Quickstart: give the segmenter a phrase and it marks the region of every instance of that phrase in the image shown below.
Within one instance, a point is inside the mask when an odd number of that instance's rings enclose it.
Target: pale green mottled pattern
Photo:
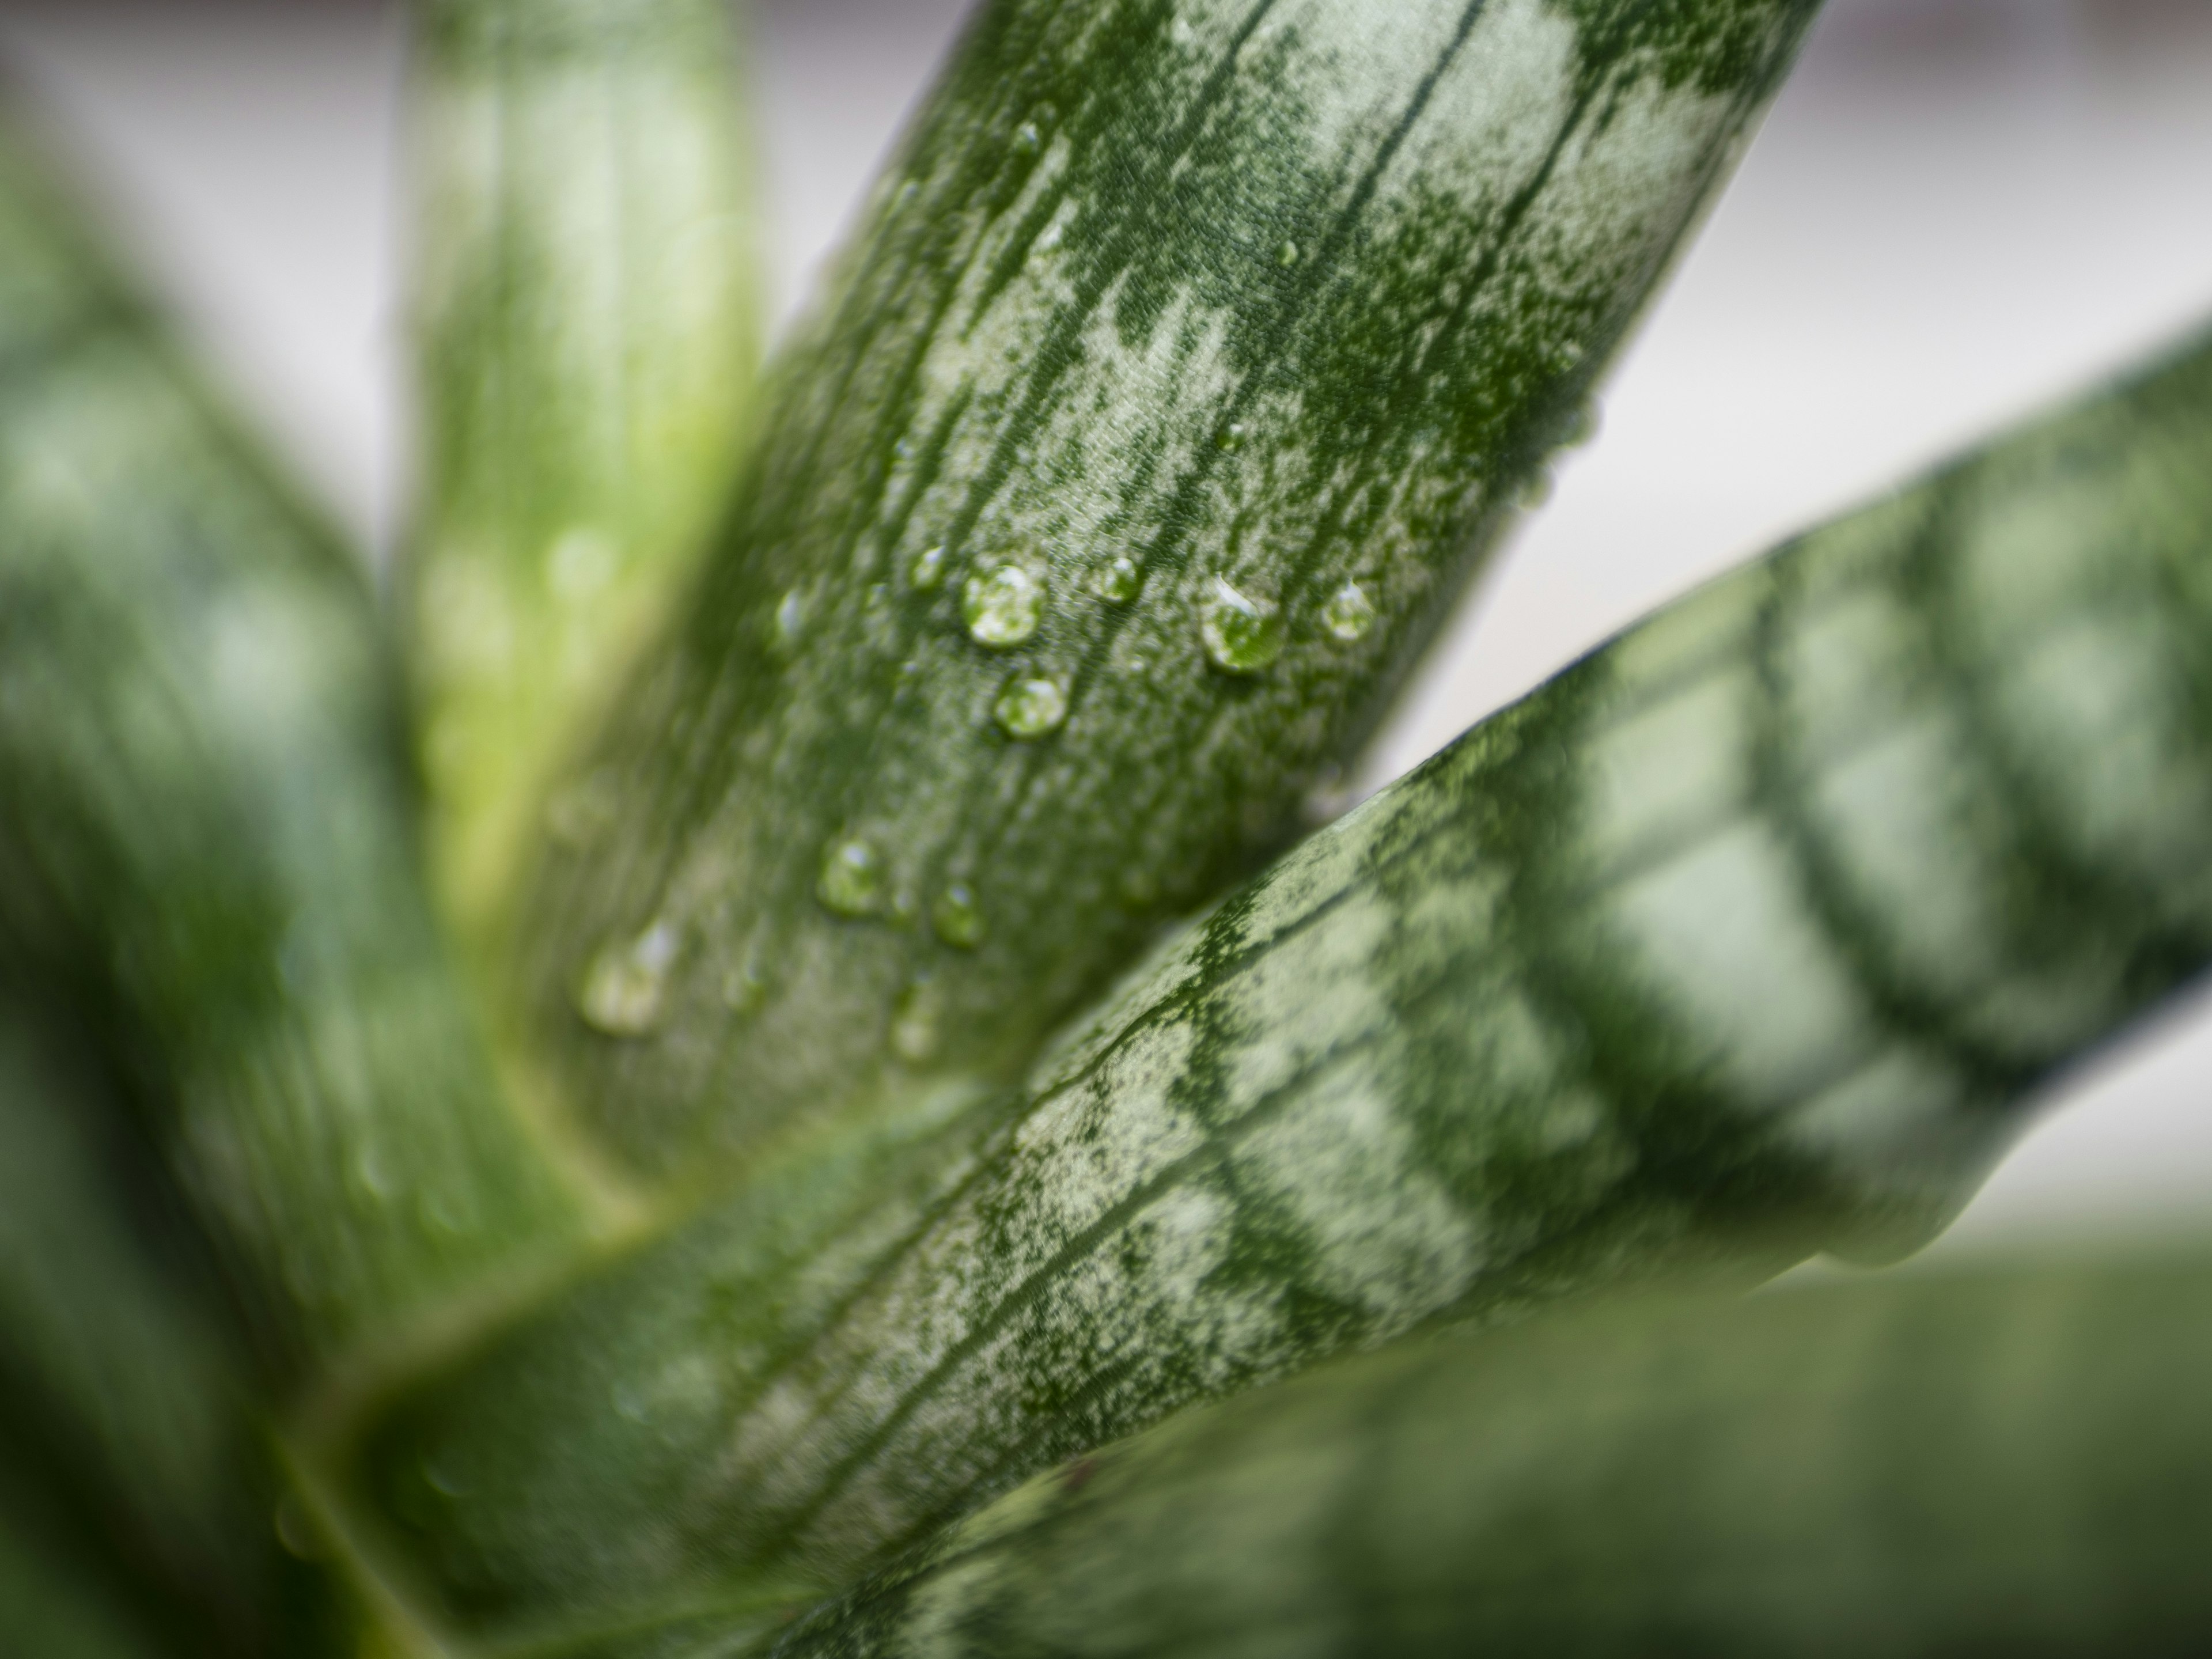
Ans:
[[[1732,1305],[1618,1310],[1401,1348],[1196,1413],[1042,1476],[975,1516],[775,1644],[775,1659],[1311,1659],[1483,1654],[1850,1659],[2195,1654],[2212,1633],[2212,1589],[2200,1553],[2212,1510],[2212,1270],[2196,1256],[2087,1269],[1817,1288]]]
[[[491,946],[521,858],[548,811],[564,834],[589,827],[592,801],[544,799],[547,778],[679,580],[732,477],[757,362],[754,194],[737,40],[727,0],[419,0],[410,151],[416,180],[416,295],[425,491],[405,569],[441,896],[476,945]]]
[[[601,807],[552,858],[526,920],[537,1030],[584,1121],[638,1172],[695,1186],[794,1121],[950,1078],[1009,1081],[1048,1030],[1125,966],[1161,920],[1218,896],[1295,836],[1304,799],[1354,750],[1547,453],[1569,433],[1601,366],[1729,161],[1813,12],[1810,0],[1561,6],[1541,0],[994,0],[982,8],[881,187],[825,312],[787,361],[708,580],[571,786]],[[646,1018],[602,1018],[589,988],[656,928],[676,942]],[[863,902],[817,879],[838,849],[857,844],[877,860]],[[968,896],[950,936],[930,919],[952,888]],[[933,1010],[927,1042],[902,1012],[919,995]]]
[[[1950,1217],[2020,1125],[2040,1082],[2212,959],[2212,351],[2200,347],[2125,387],[2027,430],[1668,609],[1311,840],[1162,949],[1039,1066],[1019,1094],[967,1107],[895,1199],[836,1198],[854,1236],[810,1256],[840,1225],[818,1205],[796,1232],[781,1197],[811,1166],[796,1153],[710,1214],[394,1404],[365,1443],[359,1473],[457,1613],[495,1620],[522,1607],[603,1609],[840,1576],[1060,1456],[1339,1351],[1660,1272],[1747,1283],[1822,1249],[1881,1257],[1913,1248]],[[466,1465],[458,1492],[426,1496],[418,1469]]]
[[[422,890],[395,686],[368,594],[342,551],[206,403],[147,324],[114,305],[45,331],[0,364],[0,960],[33,982],[74,992],[110,1058],[143,1085],[140,1102],[174,1173],[232,1268],[268,1358],[279,1364],[382,1328],[574,1230],[568,1204],[500,1100]],[[92,295],[112,286],[100,264],[60,231],[0,246],[0,269],[60,260]]]

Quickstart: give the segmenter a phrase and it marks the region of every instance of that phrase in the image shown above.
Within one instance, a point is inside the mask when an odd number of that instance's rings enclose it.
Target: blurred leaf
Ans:
[[[1194,1413],[1047,1474],[970,1518],[775,1646],[777,1659],[939,1655],[1097,1656],[1534,1654],[1917,1659],[1980,1653],[2044,1656],[2197,1654],[2212,1636],[2212,1582],[2201,1569],[2212,1520],[2212,1276],[2203,1258],[1802,1289],[1724,1306],[1660,1304],[1407,1345]]]
[[[369,599],[349,559],[207,401],[18,150],[0,167],[0,301],[30,299],[0,324],[13,348],[0,362],[0,961],[86,1010],[115,1062],[129,1072],[164,1157],[232,1269],[270,1358],[336,1347],[520,1261],[575,1230],[572,1207],[501,1103],[426,901],[391,666]]]
[[[727,0],[420,0],[412,101],[420,382],[425,486],[405,572],[441,895],[473,945],[488,951],[550,770],[680,579],[731,478],[757,365],[756,210],[742,69],[747,66]]]

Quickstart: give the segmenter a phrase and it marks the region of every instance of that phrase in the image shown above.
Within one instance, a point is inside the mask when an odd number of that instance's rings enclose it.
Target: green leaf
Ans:
[[[387,1402],[367,1424],[349,1474],[453,1615],[486,1629],[526,1619],[574,1633],[708,1601],[830,1585],[1057,1459],[1337,1352],[1663,1273],[1746,1285],[1823,1249],[1880,1258],[1912,1249],[1948,1220],[2021,1125],[2040,1084],[2212,961],[2212,345],[2199,343],[2127,384],[2034,424],[1662,612],[1316,836],[1165,946],[1008,1096],[945,1097],[892,1129],[790,1154],[696,1221]]]
[[[640,1175],[692,1190],[790,1125],[951,1079],[1012,1079],[1048,1031],[1129,963],[1162,920],[1219,895],[1297,833],[1303,799],[1349,757],[1500,529],[1741,143],[1815,9],[1811,0],[1324,3],[1320,0],[991,0],[979,13],[883,183],[819,323],[785,361],[709,574],[561,797],[581,807],[529,904],[523,950],[545,1063],[592,1133]]]
[[[298,1654],[336,1624],[328,1590],[278,1547],[279,1483],[266,1455],[216,1284],[108,1086],[64,1017],[0,985],[0,1626],[15,1653],[71,1655],[110,1651],[238,1656]],[[310,1547],[302,1516],[292,1521],[301,1547]]]
[[[2197,1652],[2212,1617],[2202,1547],[2212,1518],[2212,1267],[2188,1259],[1806,1289],[1723,1307],[1665,1303],[1406,1346],[1188,1416],[1039,1478],[966,1521],[773,1647],[777,1659],[1133,1656],[1528,1654],[1887,1659],[1989,1652],[2044,1656]]]
[[[421,0],[412,106],[424,491],[404,572],[441,896],[471,943],[488,954],[550,770],[681,578],[729,479],[757,368],[754,185],[730,6],[723,0]]]
[[[503,1105],[426,901],[391,665],[369,597],[343,551],[207,401],[26,161],[12,152],[0,171],[1,284],[7,352],[0,360],[0,962],[84,1011],[252,1312],[264,1358],[280,1364],[346,1345],[574,1236],[574,1208]]]

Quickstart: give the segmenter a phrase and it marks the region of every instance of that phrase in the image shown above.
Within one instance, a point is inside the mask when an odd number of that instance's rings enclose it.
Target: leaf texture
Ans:
[[[412,105],[424,494],[404,569],[435,862],[447,912],[492,962],[500,917],[550,773],[681,577],[726,489],[757,368],[754,183],[732,9],[721,1],[426,0],[418,8]],[[569,800],[564,823],[588,823],[590,803]]]
[[[392,669],[368,594],[342,551],[210,406],[27,161],[11,151],[0,170],[0,963],[83,1009],[248,1304],[265,1360],[283,1367],[343,1346],[577,1231],[573,1203],[502,1103],[426,899]]]
[[[2212,1272],[2195,1255],[2174,1260],[1803,1289],[1723,1307],[1666,1303],[1406,1346],[1198,1413],[1040,1476],[775,1644],[775,1659],[1170,1656],[1524,1653],[1903,1659],[1983,1651],[2036,1657],[2201,1652],[2212,1626],[2200,1544],[2212,1519]]]
[[[0,1630],[11,1653],[65,1656],[136,1653],[251,1659],[314,1652],[337,1627],[336,1604],[310,1571],[283,1553],[274,1520],[281,1498],[218,1283],[82,1037],[59,1010],[0,987]]]
[[[2059,1072],[2212,960],[2212,348],[2199,342],[2115,390],[2047,418],[1661,612],[1323,832],[1169,943],[1009,1095],[945,1097],[905,1125],[899,1186],[860,1172],[875,1152],[794,1152],[713,1211],[394,1398],[366,1425],[352,1475],[453,1617],[491,1632],[526,1616],[574,1633],[725,1596],[755,1600],[834,1583],[1056,1460],[1342,1351],[1664,1273],[1745,1285],[1821,1249],[1882,1259],[1916,1247],[1953,1215]]]
[[[588,1130],[639,1176],[693,1191],[793,1123],[954,1079],[1011,1080],[1049,1030],[1128,963],[1162,919],[1218,896],[1294,836],[1304,799],[1356,749],[1550,449],[1573,428],[1595,375],[1738,149],[1815,9],[1810,0],[1542,1],[1200,0],[993,1],[979,12],[882,186],[821,320],[781,364],[756,449],[705,580],[565,792],[612,808],[552,850],[526,913],[524,963],[544,1058]]]

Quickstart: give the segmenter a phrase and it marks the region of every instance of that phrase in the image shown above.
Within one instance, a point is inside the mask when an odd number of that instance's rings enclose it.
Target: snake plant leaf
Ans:
[[[2197,342],[2116,388],[2045,418],[1659,613],[1312,839],[1164,947],[1015,1091],[915,1113],[900,1185],[872,1186],[862,1152],[792,1153],[709,1212],[392,1399],[365,1425],[349,1475],[453,1618],[488,1630],[528,1612],[578,1633],[727,1596],[755,1603],[809,1583],[831,1585],[1054,1461],[1343,1351],[1663,1273],[1745,1285],[1820,1250],[1887,1258],[1922,1243],[1962,1204],[2055,1074],[2212,961],[2212,343]]]
[[[12,1653],[72,1655],[112,1651],[276,1658],[310,1651],[336,1624],[333,1605],[308,1570],[283,1553],[272,1518],[281,1502],[217,1284],[114,1096],[58,1010],[0,991],[0,1625]],[[94,1633],[135,1620],[160,1638],[135,1646],[124,1632]]]
[[[991,0],[979,11],[882,185],[821,320],[783,362],[708,574],[555,802],[570,829],[525,905],[521,951],[541,1056],[587,1129],[640,1176],[697,1190],[748,1149],[854,1100],[896,1099],[946,1079],[1012,1080],[1054,1026],[1128,964],[1162,920],[1219,896],[1293,838],[1307,793],[1354,751],[1553,447],[1574,429],[1595,376],[1731,161],[1814,12],[1814,0]]]
[[[212,408],[18,149],[0,162],[0,959],[96,1012],[97,1041],[126,1064],[166,1159],[253,1307],[258,1341],[272,1363],[333,1347],[518,1263],[549,1237],[574,1231],[571,1204],[501,1103],[427,903],[391,666],[368,593],[340,549]]]
[[[1047,1653],[1074,1659],[1467,1653],[1917,1659],[1975,1652],[2060,1657],[2196,1653],[2212,1638],[2212,1584],[2201,1568],[2212,1518],[2212,1265],[2198,1254],[2172,1259],[1809,1288],[1717,1307],[1668,1300],[1401,1346],[1187,1416],[1038,1477],[775,1644],[775,1659],[1003,1659]]]
[[[743,54],[726,0],[420,0],[412,100],[423,493],[404,570],[436,873],[447,912],[488,957],[502,899],[554,761],[683,574],[730,477],[757,359],[753,182],[738,71]]]

